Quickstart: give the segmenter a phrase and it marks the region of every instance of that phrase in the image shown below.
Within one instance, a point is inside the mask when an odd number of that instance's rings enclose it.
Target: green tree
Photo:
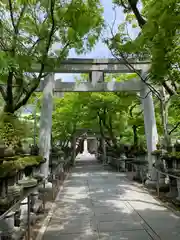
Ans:
[[[107,41],[109,47],[116,58],[123,58],[128,63],[128,58],[134,56],[139,59],[148,58],[151,62],[150,70],[146,80],[148,80],[148,87],[159,100],[161,104],[158,104],[161,118],[161,128],[163,131],[165,145],[169,145],[170,141],[168,131],[168,126],[169,116],[168,112],[171,105],[171,96],[179,94],[180,66],[180,60],[179,56],[180,50],[179,44],[180,40],[179,33],[180,27],[179,22],[180,18],[179,16],[180,8],[178,0],[173,0],[169,1],[165,0],[158,1],[152,0],[145,0],[141,1],[135,0],[114,0],[113,2],[124,10],[125,21],[119,25],[118,32],[112,36],[112,38]],[[127,30],[127,23],[132,29],[134,28],[140,33],[134,38],[131,37]],[[144,81],[140,75],[139,74],[140,79]]]
[[[84,129],[88,129],[94,132],[99,134],[104,137],[107,143],[110,147],[118,149],[120,143],[125,143],[130,142],[136,144],[140,142],[141,137],[139,136],[140,134],[144,136],[143,117],[141,113],[140,106],[140,101],[135,94],[130,94],[126,92],[121,92],[117,93],[111,92],[104,93],[104,92],[84,92],[80,93],[66,93],[62,99],[56,99],[56,107],[53,113],[53,137],[55,141],[60,140],[66,144],[72,139],[73,135],[77,130]],[[125,80],[123,75],[118,76],[112,75],[108,75],[106,81],[110,81],[110,78],[116,78],[117,81]],[[131,109],[136,102],[136,108],[133,113]],[[84,74],[82,78],[76,80],[79,81],[84,80]],[[135,125],[137,129],[135,133],[133,128]],[[136,139],[134,143],[135,137]]]
[[[55,109],[53,112],[53,123],[52,127],[53,135],[53,141],[57,141],[59,140],[63,143],[67,143],[72,140],[73,135],[76,131],[79,123],[81,120],[82,109],[81,102],[79,98],[78,93],[66,93],[63,98],[56,98],[55,101]]]
[[[111,47],[119,48],[119,52],[119,53],[123,54],[127,53],[132,54],[136,53],[139,54],[145,53],[151,60],[151,79],[154,83],[164,87],[169,94],[172,95],[176,93],[177,89],[177,84],[180,79],[179,69],[180,65],[180,60],[179,56],[180,50],[180,39],[179,35],[180,25],[179,26],[180,17],[179,13],[180,11],[179,0],[163,0],[159,1],[153,0],[143,0],[141,7],[138,0],[114,0],[115,3],[123,8],[126,16],[124,23],[119,25],[119,31],[116,36],[113,37],[114,45],[111,45]],[[136,39],[131,39],[125,31],[125,22],[128,22],[133,28],[138,28],[140,32]],[[134,25],[135,21],[137,21],[138,25]]]
[[[98,39],[103,25],[102,12],[102,8],[99,1],[95,0],[88,1],[78,0],[69,1],[47,0],[40,1],[36,0],[27,1],[23,0],[9,0],[0,2],[0,32],[1,36],[0,43],[0,91],[4,101],[4,112],[15,113],[21,106],[25,105],[32,94],[38,86],[41,79],[45,76],[47,71],[52,71],[55,66],[60,63],[62,59],[66,58],[70,49],[74,48],[79,53],[91,50]],[[33,73],[35,66],[38,66],[38,74]]]

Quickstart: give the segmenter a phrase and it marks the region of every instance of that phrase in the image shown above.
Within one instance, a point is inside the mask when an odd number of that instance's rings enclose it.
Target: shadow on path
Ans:
[[[157,201],[145,191],[134,185],[127,179],[125,173],[118,173],[114,172],[110,169],[104,169],[92,156],[88,158],[81,156],[76,165],[70,177],[66,182],[62,193],[56,203],[56,209],[44,235],[43,240],[117,240],[148,240],[152,239],[163,240],[180,240],[180,218]]]

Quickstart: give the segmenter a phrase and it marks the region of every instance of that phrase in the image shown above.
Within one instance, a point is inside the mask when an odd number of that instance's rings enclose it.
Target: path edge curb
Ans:
[[[61,193],[64,188],[64,185],[67,180],[68,179],[70,174],[71,174],[71,170],[66,176],[63,182],[63,183],[60,188],[53,203],[52,202],[51,208],[48,213],[43,222],[42,221],[42,225],[38,232],[38,234],[35,239],[36,240],[42,240],[42,239],[47,228],[52,217],[56,206],[56,202],[59,197],[60,197]]]

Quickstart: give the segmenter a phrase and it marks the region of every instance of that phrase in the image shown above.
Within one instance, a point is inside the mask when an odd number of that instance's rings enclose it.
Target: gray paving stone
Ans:
[[[50,240],[48,239],[55,240],[99,240],[98,236],[99,235],[95,233],[91,233],[91,231],[87,231],[82,233],[76,234],[60,234],[57,232],[52,234],[52,232],[46,232],[46,233],[43,238],[43,240]]]
[[[73,224],[76,224],[77,221],[82,223],[83,222],[89,223],[90,221],[93,217],[94,216],[87,215],[83,215],[73,214],[75,215],[71,215],[61,216],[53,215],[52,219],[51,217],[51,222],[50,222],[51,224],[54,223],[52,224],[56,223],[54,224],[58,223],[60,224],[65,222]]]
[[[89,215],[94,215],[94,213],[90,207],[89,209],[89,207],[77,204],[75,205],[67,205],[65,206],[61,204],[58,204],[55,209],[54,213],[52,214],[55,216],[63,217],[64,216],[71,216],[78,215],[76,216]]]
[[[104,207],[100,206],[96,207],[92,207],[92,211],[94,212],[95,216],[101,214],[113,214],[114,212],[114,214],[118,212],[121,213],[120,209],[118,209],[114,207],[111,206],[111,208]]]
[[[138,218],[136,213],[132,213],[126,214],[127,213],[122,213],[114,212],[116,213],[104,214],[99,214],[98,216],[96,213],[94,217],[92,217],[95,221],[100,222],[110,222],[114,221],[129,220],[131,221],[132,219],[137,221],[140,219]]]
[[[146,231],[142,230],[137,230],[133,231],[124,231],[117,233],[101,233],[99,237],[99,240],[152,240],[152,239]]]
[[[65,184],[64,188],[60,195],[59,199],[57,199],[55,211],[44,235],[44,240],[102,240],[157,240],[180,240],[180,218],[178,217],[152,197],[144,190],[133,184],[125,177],[126,173],[117,173],[106,170],[91,159],[91,164],[83,164],[79,161],[69,179]]]
[[[69,210],[67,209],[61,209],[61,211],[59,210],[58,212],[56,209],[56,213],[53,214],[56,215],[56,216],[64,218],[68,216],[68,218],[72,216],[75,216],[80,217],[85,215],[92,216],[94,215],[94,211],[93,213],[91,209],[83,208],[76,208],[74,209]]]
[[[166,226],[165,228],[160,230],[156,230],[156,232],[158,235],[159,237],[160,235],[160,239],[165,240],[179,240],[180,238],[180,229],[172,229],[166,230]]]
[[[140,222],[135,221],[131,219],[123,219],[125,220],[117,221],[103,222],[95,223],[94,221],[94,224],[97,224],[99,232],[115,232],[131,230],[143,230],[143,227]],[[95,229],[95,225],[93,225],[93,229]]]
[[[141,212],[142,211],[148,211],[146,210],[153,211],[161,212],[164,211],[168,211],[168,209],[162,205],[161,206],[158,202],[156,203],[152,203],[145,200],[140,200],[140,199],[136,201],[129,201],[133,208],[136,210]]]
[[[113,200],[115,199],[110,199],[106,198],[106,199],[94,201],[93,199],[92,201],[92,205],[96,207],[100,207],[98,206],[105,207],[109,207],[109,208],[111,207],[119,209],[122,209],[122,211],[126,211],[127,207],[123,201]]]
[[[105,193],[95,193],[97,194],[93,193],[89,194],[89,196],[92,200],[93,201],[109,200],[120,200],[120,196],[118,194],[114,193],[109,193],[103,192]]]
[[[67,221],[63,220],[56,221],[58,222],[51,221],[47,229],[47,232],[51,232],[53,235],[53,232],[60,235],[61,234],[76,234],[80,233],[89,232],[92,230],[90,223],[90,220],[89,222],[85,221],[72,221],[72,222],[68,220]],[[92,229],[96,230],[95,228]]]
[[[68,193],[72,194],[75,193],[73,194],[78,194],[76,193],[81,194],[86,194],[88,192],[88,188],[83,186],[69,187],[68,186],[64,188],[62,192],[62,194],[70,194]]]
[[[107,194],[107,196],[112,194],[112,196],[115,195],[119,194],[123,194],[125,192],[121,190],[121,192],[119,192],[118,193],[117,188],[112,188],[107,190],[107,189],[102,187],[100,188],[96,188],[98,189],[94,188],[92,191],[90,187],[89,189],[89,194],[92,195],[96,194],[100,196],[104,194]]]
[[[92,202],[91,199],[85,198],[84,197],[80,198],[77,194],[77,199],[69,198],[64,198],[59,200],[58,203],[60,204],[62,203],[63,205],[63,203],[67,205],[68,206],[74,206],[78,208],[79,207],[84,207],[82,206],[87,207],[88,207],[92,206]]]
[[[176,228],[180,230],[180,220],[178,220],[170,218],[162,218],[158,216],[156,217],[158,218],[152,218],[154,219],[147,218],[145,219],[148,224],[149,225],[156,231],[158,229],[162,229],[166,228],[167,229],[171,229]]]
[[[169,210],[165,211],[158,212],[158,213],[157,215],[157,211],[153,211],[150,209],[146,209],[146,210],[141,212],[141,216],[147,220],[153,221],[157,219],[159,220],[162,219],[166,221],[166,220],[172,221],[174,221],[172,222],[177,221],[175,222],[180,221],[180,216],[177,215]]]

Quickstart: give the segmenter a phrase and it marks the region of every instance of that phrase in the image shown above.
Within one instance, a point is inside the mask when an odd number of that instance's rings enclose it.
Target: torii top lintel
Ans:
[[[134,68],[137,71],[141,71],[145,69],[147,69],[150,64],[150,62],[146,60],[142,61],[135,59],[127,59],[127,62],[122,59],[117,60],[112,58],[106,59],[94,59],[74,58],[69,58],[60,62],[59,66],[55,66],[53,65],[54,61],[53,58],[49,58],[47,62],[48,63],[44,70],[45,72],[62,73],[90,73],[93,71],[100,71],[106,73],[129,73],[134,72]],[[32,68],[33,73],[34,72],[38,72],[40,68],[39,64],[34,64]]]

